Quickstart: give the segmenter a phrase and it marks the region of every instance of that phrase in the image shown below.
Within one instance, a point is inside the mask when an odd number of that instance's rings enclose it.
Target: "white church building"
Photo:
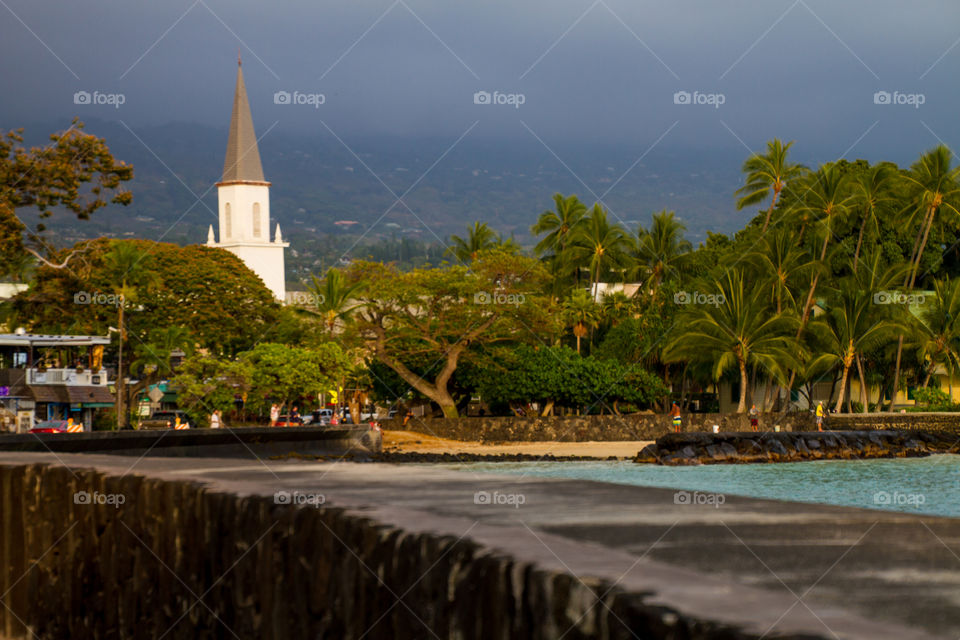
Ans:
[[[225,249],[235,254],[260,277],[278,301],[284,302],[286,297],[284,249],[289,245],[283,241],[278,223],[272,242],[270,236],[270,209],[269,188],[271,184],[264,177],[243,76],[241,63],[238,58],[238,72],[222,180],[217,183],[219,207],[219,242],[217,242],[212,224],[208,232],[207,246]]]

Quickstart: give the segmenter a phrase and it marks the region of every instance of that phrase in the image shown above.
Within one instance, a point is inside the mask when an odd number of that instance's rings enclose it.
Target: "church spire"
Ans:
[[[242,72],[242,66],[238,51],[238,71],[226,154],[223,172],[222,182],[244,181],[265,182],[264,177]]]

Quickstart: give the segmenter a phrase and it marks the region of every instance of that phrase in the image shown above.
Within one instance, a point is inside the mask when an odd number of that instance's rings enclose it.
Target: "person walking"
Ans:
[[[272,403],[270,410],[270,427],[276,426],[279,419],[280,413],[280,408],[278,404]]]
[[[749,411],[749,416],[750,420],[751,430],[755,432],[758,431],[758,424],[759,412],[754,403]]]
[[[680,409],[677,403],[673,401],[672,408],[670,414],[672,419],[672,423],[674,432],[678,433],[682,431],[682,421]]]
[[[816,410],[816,419],[818,431],[823,431],[823,422],[825,414],[822,401],[819,401]]]
[[[218,429],[221,427],[220,410],[216,408],[210,416],[210,429]]]

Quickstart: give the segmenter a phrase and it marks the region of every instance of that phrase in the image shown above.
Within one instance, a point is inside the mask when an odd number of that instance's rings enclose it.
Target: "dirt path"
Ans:
[[[553,441],[539,442],[520,442],[501,444],[485,444],[478,442],[446,439],[410,431],[383,430],[383,446],[385,451],[396,452],[443,453],[467,453],[484,455],[515,454],[569,456],[584,456],[600,458],[632,458],[645,446],[653,441],[557,442]]]

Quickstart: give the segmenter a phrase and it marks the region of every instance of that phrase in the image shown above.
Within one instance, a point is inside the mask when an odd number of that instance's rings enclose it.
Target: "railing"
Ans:
[[[106,370],[93,371],[88,369],[78,372],[76,368],[58,369],[48,369],[44,371],[36,369],[29,369],[29,384],[46,384],[92,386],[105,386],[107,382]]]

